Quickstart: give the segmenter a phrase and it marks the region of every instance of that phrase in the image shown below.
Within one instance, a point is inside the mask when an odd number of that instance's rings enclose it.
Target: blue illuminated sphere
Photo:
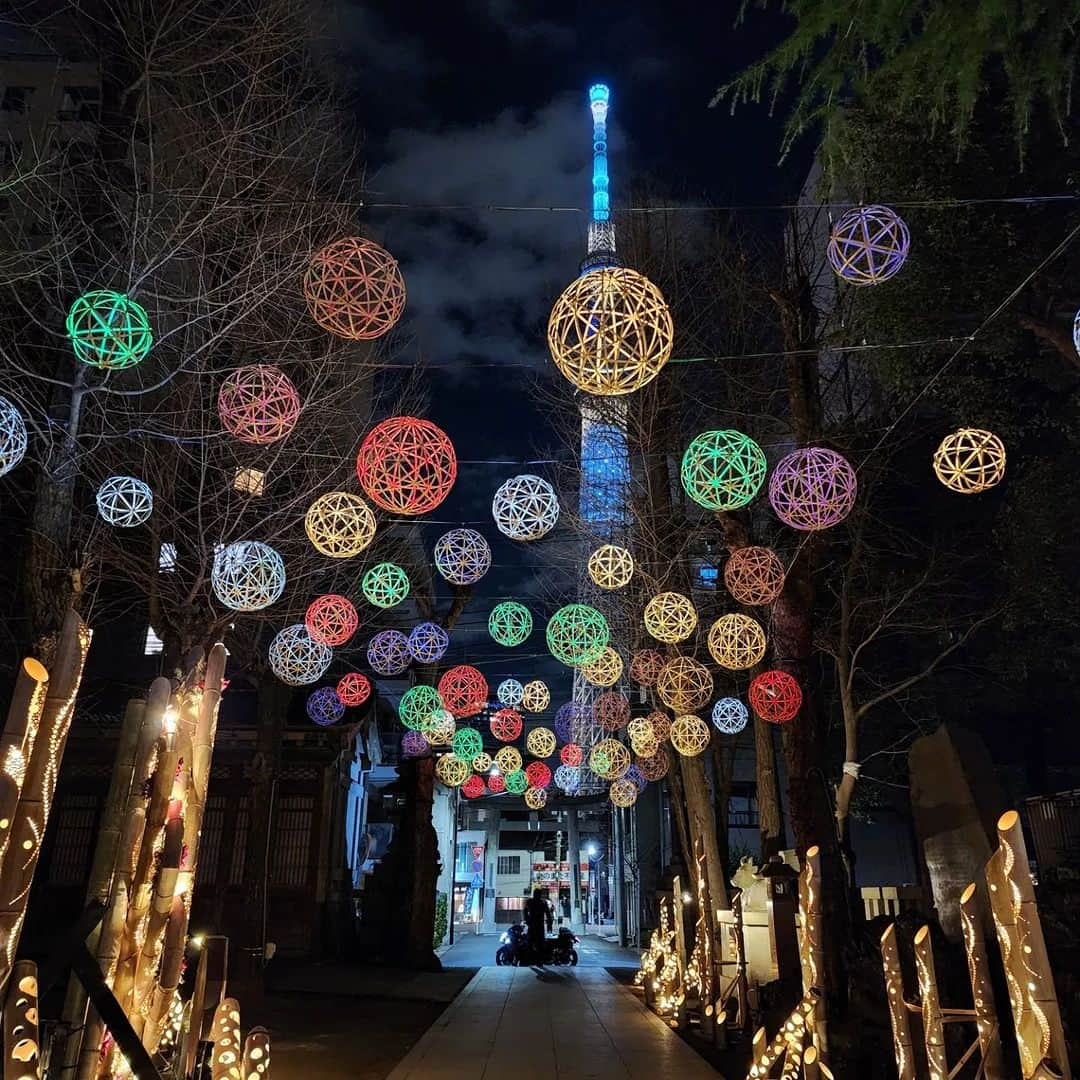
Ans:
[[[639,793],[643,792],[648,785],[648,781],[640,769],[637,765],[631,765],[624,775],[624,779],[631,780],[635,785]]]
[[[345,707],[341,701],[334,687],[322,687],[309,694],[306,705],[306,710],[310,719],[321,726],[329,726],[341,720],[344,715]]]
[[[747,725],[749,714],[747,707],[738,699],[733,697],[725,697],[715,703],[712,714],[712,721],[717,730],[725,734],[735,734],[741,732]]]
[[[553,725],[555,733],[559,741],[565,743],[575,741],[575,724],[579,724],[588,717],[589,710],[582,704],[570,701],[561,706],[556,713]]]
[[[435,663],[442,659],[449,645],[449,637],[445,630],[434,622],[427,621],[419,624],[411,631],[408,637],[408,650],[413,659],[420,663]]]
[[[568,795],[576,793],[581,785],[581,767],[561,765],[554,772],[554,782],[557,787]]]

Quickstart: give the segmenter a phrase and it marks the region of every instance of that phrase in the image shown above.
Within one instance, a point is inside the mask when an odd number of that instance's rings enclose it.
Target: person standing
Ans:
[[[530,949],[540,963],[545,963],[547,958],[546,934],[553,929],[553,910],[544,889],[535,888],[531,898],[526,902],[524,916],[528,932],[527,937]]]

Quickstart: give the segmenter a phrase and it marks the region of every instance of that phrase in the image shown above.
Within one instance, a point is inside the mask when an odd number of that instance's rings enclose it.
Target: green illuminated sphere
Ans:
[[[427,685],[417,685],[405,691],[400,700],[398,708],[399,717],[403,725],[411,730],[424,731],[428,729],[435,714],[445,707],[441,696],[434,687]]]
[[[506,601],[498,604],[491,612],[489,618],[489,633],[498,644],[508,647],[520,645],[529,637],[533,628],[533,619],[529,609],[522,604],[515,601]]]
[[[105,290],[96,290],[83,294],[71,305],[66,320],[66,329],[76,355],[81,362],[100,369],[122,369],[134,366],[144,359],[152,346],[153,338],[146,311],[140,305],[123,294]]]
[[[479,731],[471,727],[461,727],[455,733],[452,740],[452,749],[455,756],[470,762],[483,751],[483,741]]]
[[[556,659],[569,666],[579,666],[597,660],[609,642],[610,632],[604,615],[589,605],[573,603],[560,608],[551,618],[546,628],[546,638],[549,650]]]
[[[707,509],[715,511],[730,511],[745,506],[753,500],[763,484],[767,470],[766,458],[758,444],[747,436],[735,430],[716,430],[702,433],[693,439],[684,454],[681,465],[681,481],[686,492],[694,502]]]
[[[390,608],[401,602],[409,595],[410,583],[406,572],[397,564],[386,562],[371,567],[363,576],[361,584],[362,591],[370,603],[381,608]]]
[[[520,769],[509,773],[505,777],[505,782],[506,790],[514,794],[523,794],[529,786],[527,777],[524,771]]]

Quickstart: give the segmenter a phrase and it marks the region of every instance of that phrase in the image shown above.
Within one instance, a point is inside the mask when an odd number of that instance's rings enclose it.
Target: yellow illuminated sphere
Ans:
[[[634,753],[640,756],[651,756],[659,746],[659,741],[649,717],[635,717],[628,722],[627,731]]]
[[[445,754],[437,761],[435,770],[438,777],[447,787],[459,787],[467,781],[472,773],[470,764],[452,754]]]
[[[472,761],[472,767],[475,772],[487,772],[491,767],[493,763],[492,757],[487,752],[481,752],[474,757]]]
[[[655,377],[670,358],[673,341],[673,320],[660,290],[644,276],[626,268],[600,268],[581,275],[566,288],[553,307],[548,324],[548,345],[553,359],[562,374],[578,388],[593,395],[612,396],[625,394],[643,387]]]
[[[760,624],[752,617],[739,613],[729,613],[716,620],[710,628],[707,642],[709,651],[718,665],[730,670],[745,670],[761,662],[766,652],[766,635]]]
[[[695,756],[700,754],[709,746],[711,735],[710,727],[706,722],[696,715],[682,715],[677,717],[672,725],[670,735],[672,744],[678,753],[685,756]]]
[[[310,541],[319,552],[333,558],[349,558],[361,554],[371,543],[376,533],[376,524],[372,511],[360,497],[347,492],[336,491],[322,494],[310,506],[305,517],[305,529]]]
[[[668,662],[661,671],[656,684],[657,693],[665,705],[677,713],[687,713],[705,706],[713,693],[713,679],[708,669],[692,657],[676,657]]]
[[[953,491],[963,494],[975,494],[986,490],[998,484],[1005,474],[1006,452],[1002,439],[987,430],[962,428],[947,436],[935,451],[932,462],[934,471],[941,483]]]
[[[431,745],[450,745],[456,732],[456,721],[452,713],[445,709],[439,709],[428,720],[428,726],[424,731],[425,736]]]
[[[597,742],[589,753],[589,766],[591,770],[603,779],[614,780],[622,777],[630,767],[631,759],[629,750],[619,740],[612,738],[606,738]]]
[[[523,687],[522,707],[528,712],[542,712],[550,705],[550,693],[545,683],[540,680],[532,680]]]
[[[631,780],[624,778],[612,781],[609,790],[609,799],[615,806],[626,808],[633,806],[638,796],[638,789],[636,784]]]
[[[536,727],[529,732],[526,739],[526,747],[529,753],[538,758],[548,758],[554,753],[557,746],[557,740],[553,731],[546,727]]]
[[[623,669],[623,661],[619,654],[608,645],[596,660],[584,665],[579,669],[586,680],[592,684],[601,687],[609,687],[614,685],[622,675]]]
[[[520,770],[522,765],[522,757],[519,751],[515,748],[511,746],[503,746],[495,755],[495,762],[501,772],[504,776]]]
[[[661,592],[649,600],[644,612],[644,622],[647,632],[656,639],[664,643],[673,644],[686,640],[694,632],[698,621],[696,612],[690,600],[685,596],[676,592]]]
[[[547,800],[547,789],[539,787],[531,787],[526,790],[524,797],[524,801],[530,809],[537,810],[545,808]]]
[[[588,560],[587,571],[593,582],[601,588],[609,590],[619,589],[627,585],[633,576],[634,564],[631,552],[625,548],[612,544],[605,544],[593,551]]]

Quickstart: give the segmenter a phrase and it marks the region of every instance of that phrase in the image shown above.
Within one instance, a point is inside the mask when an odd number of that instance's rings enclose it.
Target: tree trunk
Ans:
[[[683,870],[688,871],[691,865],[692,848],[690,843],[689,832],[685,808],[685,801],[678,763],[674,761],[669,768],[667,776],[671,796],[669,804],[672,816],[675,822],[680,858]]]
[[[783,843],[782,816],[776,762],[775,746],[770,725],[755,714],[753,720],[757,801],[759,819],[760,859],[762,865],[773,855],[779,854]]]
[[[714,905],[723,908],[728,906],[727,890],[718,846],[715,816],[703,756],[688,757],[679,755],[679,759],[689,830],[691,853],[697,850],[699,841],[703,850],[711,898]],[[697,876],[692,861],[688,869]]]
[[[431,756],[410,761],[399,766],[405,788],[410,794],[402,824],[402,839],[407,845],[408,856],[402,867],[410,879],[404,896],[405,910],[404,963],[413,970],[441,970],[442,966],[433,949],[438,865],[437,837],[432,820],[434,789],[434,762]]]

